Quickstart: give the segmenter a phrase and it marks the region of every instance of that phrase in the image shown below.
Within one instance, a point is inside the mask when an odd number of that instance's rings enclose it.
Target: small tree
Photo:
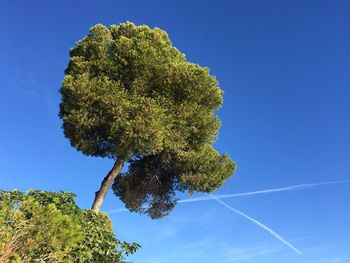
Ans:
[[[232,174],[236,164],[225,154],[220,156],[211,145],[216,137],[221,123],[215,113],[222,103],[222,92],[214,76],[210,75],[209,69],[186,61],[185,55],[173,47],[166,33],[158,28],[151,29],[147,26],[136,26],[130,22],[117,25],[113,25],[108,28],[100,24],[91,28],[89,34],[77,43],[70,51],[70,59],[60,91],[62,95],[59,117],[63,119],[64,134],[76,149],[89,156],[107,157],[115,160],[113,167],[103,180],[100,189],[96,192],[92,210],[99,211],[108,190],[113,182],[121,172],[125,162],[130,162],[129,170],[115,181],[114,190],[129,209],[147,213],[154,217],[160,217],[172,209],[176,203],[174,199],[175,191],[189,191],[210,192],[221,186]]]

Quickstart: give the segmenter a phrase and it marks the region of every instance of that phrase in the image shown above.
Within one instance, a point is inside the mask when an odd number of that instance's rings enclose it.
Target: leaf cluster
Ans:
[[[205,145],[200,150],[194,151],[182,152],[176,155],[165,152],[131,160],[129,170],[120,177],[117,177],[112,187],[116,195],[119,196],[129,210],[136,212],[144,213],[155,219],[168,215],[171,210],[175,207],[177,201],[176,196],[176,191],[187,191],[191,193],[195,191],[204,192],[208,193],[222,186],[225,180],[231,176],[235,168],[235,163],[231,161],[227,155],[220,156],[210,145]]]
[[[15,190],[13,191],[0,191],[0,262],[119,262],[123,262],[122,250],[127,254],[135,252],[139,245],[134,243],[130,244],[117,240],[114,236],[109,218],[104,213],[96,214],[88,210],[82,210],[74,202],[75,197],[73,193],[63,192],[58,193],[54,192],[36,191],[32,190],[26,193]]]
[[[221,122],[213,114],[222,102],[222,90],[218,87],[215,77],[210,75],[208,69],[192,63],[187,62],[185,56],[172,45],[166,32],[157,28],[151,29],[147,26],[136,26],[131,23],[124,23],[119,25],[112,25],[109,29],[100,24],[91,28],[89,33],[84,39],[80,40],[70,52],[71,57],[61,89],[62,99],[60,106],[60,116],[64,121],[63,126],[66,137],[70,139],[72,145],[87,155],[127,159],[133,156],[155,154],[163,150],[174,151],[189,149],[204,143],[212,143],[215,137]]]

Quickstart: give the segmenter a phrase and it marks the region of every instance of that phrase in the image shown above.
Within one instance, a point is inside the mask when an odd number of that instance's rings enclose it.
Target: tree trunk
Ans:
[[[122,169],[125,161],[121,159],[117,159],[114,164],[113,167],[102,181],[100,189],[96,192],[95,193],[95,198],[91,209],[96,212],[99,212],[101,206],[110,187],[114,180],[118,175]]]

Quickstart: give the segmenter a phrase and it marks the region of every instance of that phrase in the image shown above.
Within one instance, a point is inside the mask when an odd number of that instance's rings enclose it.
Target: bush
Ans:
[[[116,239],[113,233],[111,221],[107,215],[103,213],[96,213],[90,210],[82,210],[75,203],[75,195],[68,192],[51,192],[31,190],[26,193],[15,190],[13,191],[0,191],[0,262],[102,262],[123,262],[123,254],[127,255],[134,252],[139,248],[139,244],[122,242]]]

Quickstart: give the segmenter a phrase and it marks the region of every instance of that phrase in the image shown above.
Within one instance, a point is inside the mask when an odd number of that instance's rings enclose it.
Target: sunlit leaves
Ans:
[[[130,22],[107,28],[102,25],[97,25],[91,29],[89,34],[76,45],[70,52],[71,58],[61,90],[62,100],[60,107],[60,116],[64,122],[63,128],[72,145],[85,154],[90,155],[114,158],[121,157],[127,159],[140,154],[145,155],[158,153],[164,150],[176,151],[180,149],[188,149],[197,144],[213,142],[220,124],[215,117],[215,110],[222,104],[222,91],[218,88],[215,78],[209,74],[209,70],[186,61],[185,56],[173,47],[166,33],[159,29],[151,29],[146,26],[136,26]]]
[[[77,43],[70,51],[70,60],[61,89],[62,99],[60,106],[60,116],[63,120],[64,133],[74,147],[87,155],[122,159],[130,163],[129,171],[118,177],[113,187],[115,192],[130,210],[145,213],[155,218],[166,215],[176,205],[175,191],[193,191],[210,192],[221,186],[233,173],[235,165],[227,155],[221,155],[210,146],[216,139],[221,122],[216,115],[216,110],[221,106],[223,93],[215,77],[211,75],[209,69],[187,61],[185,55],[173,46],[166,32],[157,28],[152,29],[147,26],[137,26],[129,22],[118,25],[113,25],[108,28],[100,24],[91,28],[89,34]]]
[[[101,213],[97,214],[89,210],[82,210],[74,203],[75,195],[67,192],[55,193],[57,192],[36,191],[32,190],[27,193],[16,191],[0,191],[0,262],[89,262],[93,263],[98,262],[123,262],[123,258],[122,253],[131,254],[139,247],[139,244],[122,242],[116,239],[113,233],[111,222],[106,214]]]

